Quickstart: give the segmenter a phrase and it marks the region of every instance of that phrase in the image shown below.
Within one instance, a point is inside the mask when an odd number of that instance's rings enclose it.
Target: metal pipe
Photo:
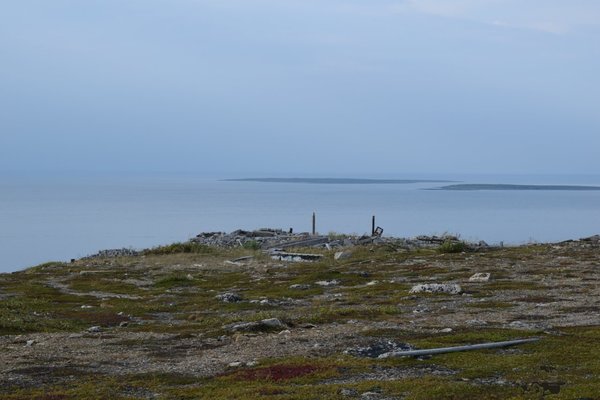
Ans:
[[[499,348],[535,342],[539,341],[541,338],[531,338],[527,339],[521,339],[508,341],[487,343],[470,345],[451,347],[416,350],[383,353],[377,358],[403,357],[404,356],[419,356],[458,352],[475,350]]]

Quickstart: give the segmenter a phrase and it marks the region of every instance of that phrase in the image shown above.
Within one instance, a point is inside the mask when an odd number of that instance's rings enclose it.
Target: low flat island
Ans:
[[[504,191],[530,191],[534,190],[539,191],[600,191],[600,186],[561,185],[530,185],[508,184],[455,184],[436,188],[432,188],[427,190],[444,190],[467,191],[489,190]]]

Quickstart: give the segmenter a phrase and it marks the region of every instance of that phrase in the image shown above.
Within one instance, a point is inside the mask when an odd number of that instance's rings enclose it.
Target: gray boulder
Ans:
[[[413,286],[409,293],[413,294],[422,293],[438,293],[455,294],[459,294],[463,291],[459,284],[448,284],[430,283],[428,284],[421,284]]]

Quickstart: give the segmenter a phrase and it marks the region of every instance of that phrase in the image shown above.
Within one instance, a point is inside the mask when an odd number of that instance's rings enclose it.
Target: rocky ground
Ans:
[[[112,251],[68,263],[49,263],[16,273],[0,275],[0,399],[134,398],[291,399],[464,399],[497,398],[600,399],[600,237],[560,243],[497,248],[437,238],[402,239],[330,237],[318,244],[278,231],[275,235],[259,236],[246,232],[243,240],[223,234],[206,234],[191,242],[131,253]],[[381,354],[407,349],[423,349],[498,341],[539,336],[538,342],[507,348],[426,356],[378,358]],[[316,261],[284,262],[268,250],[280,247],[294,254],[318,255]],[[280,245],[300,242],[304,247]],[[230,244],[215,243],[221,237]]]

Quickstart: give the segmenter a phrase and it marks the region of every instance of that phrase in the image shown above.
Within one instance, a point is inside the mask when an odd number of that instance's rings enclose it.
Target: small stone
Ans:
[[[413,294],[416,293],[436,293],[459,294],[463,291],[459,284],[445,284],[431,283],[429,284],[422,284],[416,285],[412,287],[409,293]]]
[[[379,283],[379,281],[375,280],[373,281],[371,281],[366,284],[368,286],[373,286]]]
[[[334,258],[336,260],[342,260],[350,258],[352,256],[352,252],[348,251],[341,251],[335,253]]]
[[[307,284],[294,284],[289,286],[289,289],[301,290],[305,290],[310,289],[311,285]]]
[[[26,347],[30,347],[34,345],[36,343],[35,340],[27,340],[25,345]]]
[[[253,367],[259,364],[258,363],[256,360],[252,360],[254,361],[250,361],[246,363],[246,366],[249,367]]]
[[[453,329],[451,328],[443,328],[445,329],[441,329],[440,332],[443,333],[449,333],[453,331]]]
[[[299,326],[299,327],[303,329],[311,329],[316,328],[316,325],[310,323],[306,323]]]
[[[82,304],[81,309],[89,309],[93,308],[93,306],[87,305],[83,305]]]
[[[368,400],[372,400],[379,399],[381,398],[381,394],[377,392],[372,391],[368,392],[365,392],[361,394],[361,399]]]
[[[260,325],[258,322],[245,322],[243,323],[238,323],[229,325],[225,327],[227,329],[234,332],[241,331],[250,331],[257,330]]]
[[[93,326],[89,328],[88,327],[87,332],[92,333],[98,333],[102,331],[102,330],[100,326]]]
[[[340,395],[346,397],[357,397],[358,395],[358,391],[354,390],[356,389],[342,388],[339,392]]]
[[[285,330],[281,331],[277,334],[282,335],[286,335],[291,333],[291,331],[289,330]]]
[[[244,364],[243,363],[238,361],[239,362],[232,362],[228,364],[228,366],[234,368],[240,367]]]
[[[489,273],[476,273],[469,278],[469,282],[487,282],[490,280],[491,274]]]
[[[287,325],[286,325],[278,319],[276,318],[272,318],[268,319],[265,319],[260,321],[260,325],[261,324],[266,327],[271,328],[287,328]]]
[[[214,297],[217,299],[223,302],[230,303],[234,303],[239,302],[243,299],[238,294],[230,292],[225,292],[227,293],[220,294]]]
[[[193,280],[194,279],[192,275],[191,274],[187,274],[186,277],[186,279],[191,280]]]
[[[128,326],[128,322],[127,321],[123,321],[119,323],[119,327],[126,327]]]
[[[338,280],[332,279],[334,280],[327,280],[319,281],[315,282],[317,285],[326,287],[339,285],[340,281]]]

